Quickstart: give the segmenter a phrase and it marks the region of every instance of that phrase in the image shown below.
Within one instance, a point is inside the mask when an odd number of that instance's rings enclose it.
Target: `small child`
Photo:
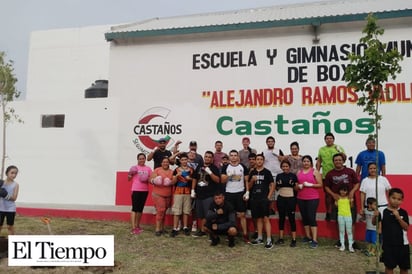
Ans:
[[[353,245],[352,222],[351,208],[353,205],[353,200],[349,199],[349,187],[345,184],[339,187],[339,200],[335,201],[338,211],[338,219],[339,231],[340,241],[341,245],[339,249],[341,251],[345,251],[345,228],[348,239],[349,252],[355,252]]]
[[[365,252],[366,256],[375,256],[376,250],[377,232],[380,233],[380,222],[378,232],[376,229],[376,218],[379,214],[379,212],[377,208],[377,203],[375,198],[371,197],[370,197],[368,198],[367,199],[367,208],[364,212],[365,219],[366,223],[366,227],[365,240],[368,244],[368,246]]]
[[[410,269],[410,257],[409,244],[407,235],[407,231],[409,227],[409,223],[408,212],[400,207],[401,204],[404,198],[404,194],[402,190],[398,188],[393,188],[389,190],[389,198],[388,207],[384,209],[381,221],[382,222],[383,250],[382,258],[385,266],[385,273],[389,274],[393,273],[393,269],[397,266],[399,266],[401,274],[408,273],[408,269]]]
[[[16,204],[15,202],[17,198],[19,190],[19,184],[14,181],[18,173],[18,168],[12,165],[6,168],[6,178],[1,186],[0,211],[0,233],[3,225],[6,218],[7,220],[8,235],[14,235],[15,233],[14,227],[14,223],[16,212]]]

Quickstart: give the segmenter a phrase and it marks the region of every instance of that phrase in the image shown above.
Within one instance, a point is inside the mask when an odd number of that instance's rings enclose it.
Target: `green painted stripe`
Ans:
[[[105,37],[107,41],[120,40],[125,40],[134,38],[151,37],[170,35],[180,35],[200,33],[207,33],[231,31],[260,29],[280,27],[298,26],[305,25],[319,25],[329,23],[337,23],[359,21],[365,21],[368,13],[363,13],[361,14],[342,15],[319,17],[292,19],[272,21],[256,22],[243,23],[196,27],[176,28],[154,30],[119,32],[106,33]],[[379,19],[388,19],[404,17],[412,17],[412,12],[411,8],[406,10],[389,11],[374,13],[374,15]]]

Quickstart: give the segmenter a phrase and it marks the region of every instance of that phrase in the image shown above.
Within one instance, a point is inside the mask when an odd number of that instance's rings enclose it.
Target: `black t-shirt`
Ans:
[[[278,189],[284,187],[288,187],[293,188],[298,181],[297,177],[294,173],[288,172],[290,173],[281,173],[276,176],[276,189]]]
[[[173,154],[168,150],[163,151],[157,150],[156,150],[153,155],[154,167],[155,170],[158,167],[160,167],[162,162],[165,157],[169,157]]]
[[[214,182],[209,174],[205,171],[206,167],[204,167],[200,168],[198,173],[197,176],[198,182],[197,180],[196,191],[196,195],[198,199],[205,199],[209,197],[213,197],[213,195],[217,192],[215,191],[221,190],[220,185],[220,174],[219,169],[213,164],[209,166],[209,167],[213,174],[214,174],[219,177],[219,181],[218,183]]]
[[[253,177],[253,176],[257,176],[257,179],[250,190],[250,199],[255,200],[262,199],[266,199],[269,193],[269,188],[271,183],[274,183],[272,174],[268,169],[264,168],[262,170],[258,171],[257,169],[253,169],[250,173],[249,181],[251,181]]]
[[[400,246],[404,245],[404,238],[402,238],[407,236],[394,215],[389,209],[385,208],[383,212],[382,223],[383,246]],[[407,211],[401,208],[398,209],[399,214],[404,221],[409,225],[409,219]]]

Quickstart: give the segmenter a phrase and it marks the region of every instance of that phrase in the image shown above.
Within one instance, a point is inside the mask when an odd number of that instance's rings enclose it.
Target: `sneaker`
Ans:
[[[228,239],[229,239],[228,246],[232,248],[233,247],[235,246],[235,240],[233,236],[229,236]]]
[[[339,251],[345,251],[345,247],[346,246],[342,245],[339,247]]]
[[[252,241],[251,240],[250,244],[255,245],[263,244],[264,243],[262,239],[256,239]]]
[[[161,236],[162,235],[162,231],[156,231],[155,234],[155,236]]]
[[[195,233],[191,235],[194,237],[201,237],[206,235],[206,233],[202,231],[198,231]]]
[[[312,240],[310,243],[310,248],[314,249],[318,247],[318,242]]]
[[[184,226],[183,231],[186,236],[190,236],[190,232],[189,228],[185,227]]]
[[[349,252],[354,253],[355,251],[356,250],[352,247],[354,246],[349,246]]]
[[[290,244],[290,247],[296,247],[296,240],[292,240]]]
[[[302,240],[303,243],[311,243],[312,241],[313,240],[307,237],[304,237]]]
[[[283,245],[284,244],[284,240],[282,239],[278,239],[275,243],[275,245]]]
[[[198,227],[197,226],[197,222],[195,222],[197,221],[193,222],[191,230],[193,231],[191,232],[197,232]]]
[[[355,242],[354,241],[352,245],[353,249],[361,250],[359,249],[361,249],[357,243]]]
[[[173,229],[170,234],[170,237],[176,237],[178,234],[178,230],[174,229]]]
[[[272,241],[270,241],[266,243],[264,247],[264,248],[268,249],[272,249],[273,247]]]
[[[250,240],[248,235],[243,235],[243,239],[245,243],[250,243]]]
[[[341,242],[338,240],[334,245],[334,247],[339,248],[342,246]]]
[[[143,229],[139,228],[134,228],[136,229],[132,229],[131,234],[132,234],[136,235],[141,233],[142,231],[143,233]]]
[[[215,238],[212,237],[211,246],[215,246],[219,244],[220,240],[220,239],[218,236]]]

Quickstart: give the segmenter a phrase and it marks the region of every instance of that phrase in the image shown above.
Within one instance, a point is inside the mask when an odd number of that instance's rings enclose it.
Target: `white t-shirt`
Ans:
[[[222,174],[226,174],[228,176],[228,180],[226,184],[226,192],[231,193],[236,193],[245,191],[245,174],[248,170],[241,164],[234,166],[230,164],[228,164],[225,170],[222,170]]]
[[[390,189],[391,187],[390,183],[389,182],[386,178],[382,176],[378,176],[378,190],[377,205],[380,206],[385,205],[388,203],[386,195],[386,191]],[[362,180],[360,188],[360,191],[365,193],[365,203],[366,205],[367,198],[371,197],[376,198],[376,179],[367,177]]]
[[[270,150],[268,149],[263,152],[265,158],[264,167],[271,171],[273,177],[276,178],[277,174],[282,173],[282,171],[280,167],[280,162],[278,156],[280,156],[280,150],[275,148],[272,150]]]

